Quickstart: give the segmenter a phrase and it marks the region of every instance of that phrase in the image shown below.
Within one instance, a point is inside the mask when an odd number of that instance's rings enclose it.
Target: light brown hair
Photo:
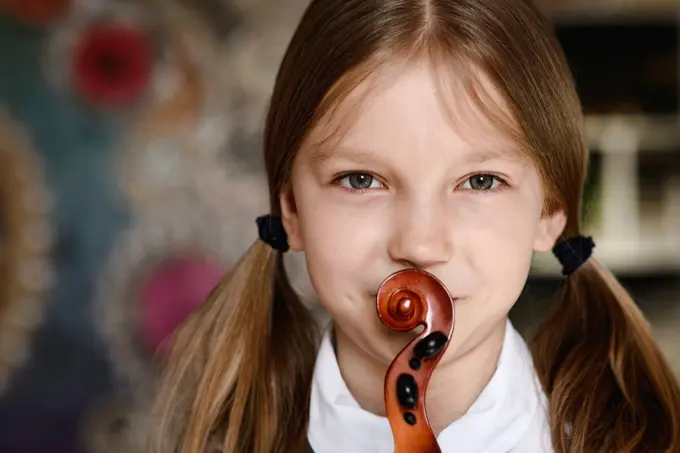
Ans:
[[[546,193],[545,211],[563,209],[568,216],[563,239],[580,235],[581,202],[588,164],[588,153],[580,104],[566,60],[548,22],[528,0],[313,0],[307,9],[283,58],[274,88],[264,133],[264,152],[273,215],[280,214],[279,195],[289,181],[293,160],[309,133],[321,118],[376,68],[394,61],[426,59],[439,65],[465,60],[481,68],[504,98],[520,130],[523,146],[541,175]],[[209,436],[216,434],[225,453],[258,452],[296,452],[304,450],[308,420],[308,404],[318,337],[314,323],[288,283],[280,255],[258,240],[244,256],[234,271],[180,330],[157,403],[159,429],[153,453],[204,453]],[[653,339],[648,324],[624,288],[593,258],[568,278],[554,314],[545,321],[532,344],[535,366],[548,398],[553,445],[556,452],[680,452],[680,389]]]

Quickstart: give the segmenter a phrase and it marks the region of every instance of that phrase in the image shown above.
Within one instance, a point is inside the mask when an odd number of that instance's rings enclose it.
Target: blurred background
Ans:
[[[0,421],[0,453],[138,453],[145,423],[142,408],[158,377],[151,358],[164,355],[170,332],[197,306],[256,236],[254,217],[267,211],[267,193],[261,165],[259,133],[277,65],[307,0],[0,0]],[[586,231],[597,240],[596,256],[620,277],[648,316],[665,353],[680,377],[680,58],[680,3],[676,0],[542,0],[541,5],[553,19],[572,65],[586,112],[593,161],[586,201]],[[555,260],[549,256],[536,259],[534,274],[512,316],[520,330],[528,331],[541,317],[560,284]],[[288,257],[295,283],[312,306],[315,300],[299,256]]]

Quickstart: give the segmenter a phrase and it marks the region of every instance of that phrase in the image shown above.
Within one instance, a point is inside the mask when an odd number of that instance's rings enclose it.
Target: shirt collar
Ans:
[[[536,417],[544,417],[544,398],[537,381],[530,353],[521,336],[508,320],[503,345],[496,371],[487,385],[465,415],[443,430],[437,438],[443,453],[503,453],[511,451],[537,426],[542,427],[544,423],[535,423]],[[327,453],[344,451],[390,453],[394,451],[393,439],[388,420],[362,409],[347,387],[340,372],[331,339],[331,329],[327,329],[319,351],[313,380],[310,410],[309,440],[316,453]]]

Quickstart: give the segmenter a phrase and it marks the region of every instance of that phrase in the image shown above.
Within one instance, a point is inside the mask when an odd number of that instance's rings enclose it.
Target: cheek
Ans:
[[[466,228],[465,241],[466,253],[474,269],[475,274],[479,276],[487,290],[504,295],[502,299],[507,299],[513,304],[525,284],[532,260],[534,243],[540,219],[540,204],[534,199],[523,200],[518,197],[504,200],[486,207],[475,216],[475,222],[463,222],[471,227]]]
[[[301,212],[300,218],[301,234],[304,241],[306,253],[322,261],[318,263],[333,267],[343,267],[352,268],[359,264],[366,264],[374,247],[380,242],[381,234],[384,230],[381,225],[369,217],[359,217],[355,214],[349,214],[344,215],[331,206],[320,203],[308,212]]]
[[[456,315],[459,320],[455,343],[452,354],[456,355],[464,353],[474,347],[486,338],[508,314],[524,288],[531,264],[533,239],[538,223],[538,215],[528,206],[499,199],[500,203],[494,203],[476,211],[474,217],[462,219],[458,231],[459,265],[457,275],[451,276],[459,281],[469,298],[457,307]]]
[[[375,268],[374,262],[378,259],[380,246],[384,243],[385,229],[378,211],[364,212],[355,208],[347,208],[326,199],[321,201],[321,193],[305,192],[298,202],[301,236],[304,242],[304,251],[311,281],[320,298],[330,311],[334,311],[332,306],[369,291],[373,282],[369,279],[367,270]]]

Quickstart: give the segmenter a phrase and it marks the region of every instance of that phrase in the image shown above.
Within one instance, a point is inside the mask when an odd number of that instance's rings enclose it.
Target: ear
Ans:
[[[564,230],[567,218],[563,210],[559,209],[549,214],[544,214],[539,222],[539,224],[534,244],[534,251],[539,252],[550,252],[558,239]]]
[[[285,185],[279,196],[279,198],[281,209],[282,222],[287,235],[287,238],[289,246],[292,251],[302,251],[304,248],[301,232],[300,222],[292,189],[290,185]]]

